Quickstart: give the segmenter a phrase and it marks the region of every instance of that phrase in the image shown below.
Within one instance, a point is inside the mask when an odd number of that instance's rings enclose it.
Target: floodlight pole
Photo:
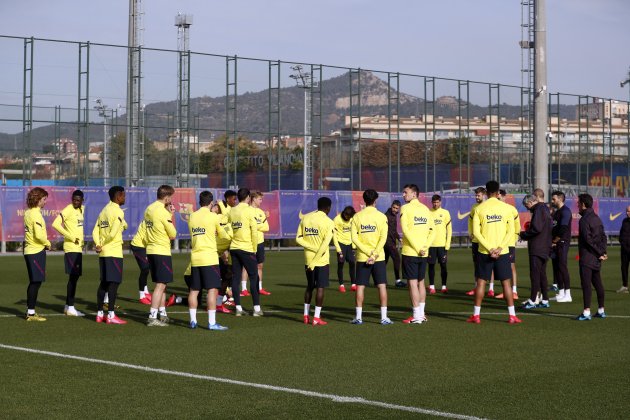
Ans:
[[[312,181],[312,172],[311,153],[312,149],[311,128],[311,99],[312,77],[309,72],[303,72],[303,68],[301,65],[297,65],[290,68],[296,72],[289,76],[295,80],[299,88],[304,89],[304,123],[303,160],[303,190],[309,190],[313,188]]]
[[[533,187],[548,191],[549,187],[548,158],[547,130],[548,116],[547,77],[546,21],[546,13],[545,0],[533,0],[535,9],[535,22],[534,26],[535,30],[534,41],[535,54],[534,75],[534,160],[533,164],[534,170]]]

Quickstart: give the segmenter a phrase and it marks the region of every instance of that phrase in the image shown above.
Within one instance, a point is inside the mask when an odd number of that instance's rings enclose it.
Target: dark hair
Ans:
[[[355,209],[351,206],[346,206],[341,213],[341,216],[344,221],[349,221],[356,213]]]
[[[500,186],[498,182],[493,180],[486,182],[486,190],[488,194],[491,194],[498,193],[500,189]]]
[[[237,196],[237,193],[235,191],[231,190],[226,190],[224,194],[224,199],[227,199],[231,197]]]
[[[593,204],[593,197],[589,194],[585,193],[578,195],[578,203],[582,203],[587,208],[592,208]]]
[[[169,185],[162,185],[158,188],[157,193],[157,198],[158,200],[171,196],[175,193],[175,191],[173,187]]]
[[[250,190],[246,188],[240,188],[237,193],[237,197],[239,201],[240,202],[241,202],[245,201],[250,194]]]
[[[431,199],[431,201],[441,201],[441,196],[437,194],[434,194]]]
[[[48,196],[48,192],[42,188],[38,187],[35,187],[28,192],[27,197],[26,204],[28,208],[33,208],[37,206],[42,198]]]
[[[481,193],[484,194],[486,193],[486,189],[483,187],[477,187],[476,189],[475,187],[474,193],[477,194]]]
[[[83,198],[84,198],[84,193],[80,190],[76,189],[78,190],[73,191],[71,197],[73,197],[77,196]]]
[[[117,194],[124,192],[124,187],[120,186],[113,186],[109,189],[108,193],[110,200],[110,201],[114,201],[115,198]]]
[[[369,206],[373,204],[375,204],[374,203],[378,197],[378,192],[373,189],[368,189],[364,191],[363,195],[363,199],[366,205]]]
[[[499,192],[500,195],[502,196],[506,196],[507,194],[505,190],[504,189],[500,189]]]
[[[209,191],[205,190],[207,191],[202,191],[199,195],[199,203],[200,207],[205,207],[212,203],[213,199],[214,199],[213,194]]]
[[[416,193],[417,194],[419,194],[419,187],[415,184],[407,184],[403,187],[403,191],[405,189],[410,189]]]
[[[392,205],[392,206],[396,205],[400,207],[401,206],[401,202],[398,200],[393,200]]]
[[[332,202],[330,198],[328,197],[320,197],[317,202],[317,206],[318,210],[323,211],[330,211],[331,205],[332,207]]]
[[[554,196],[554,195],[558,197],[564,202],[566,198],[564,193],[560,191],[553,191],[551,195]]]

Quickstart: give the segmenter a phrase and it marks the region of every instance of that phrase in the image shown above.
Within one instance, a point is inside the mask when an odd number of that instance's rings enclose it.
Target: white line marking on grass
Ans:
[[[476,420],[482,418],[453,413],[445,412],[417,407],[392,404],[379,401],[368,400],[361,397],[350,397],[272,385],[248,382],[212,376],[163,369],[99,359],[28,348],[3,344],[0,343],[0,348],[11,350],[85,362],[118,367],[142,371],[208,381],[216,382],[280,392],[325,399],[340,403],[352,403],[373,406],[377,407],[454,419],[465,419]]]

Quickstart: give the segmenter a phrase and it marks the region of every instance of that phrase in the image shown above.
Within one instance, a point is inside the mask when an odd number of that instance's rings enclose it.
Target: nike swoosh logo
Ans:
[[[610,221],[614,221],[617,218],[623,213],[622,212],[615,214],[616,215],[610,214],[609,217]]]
[[[462,213],[458,212],[460,211],[458,210],[457,216],[459,220],[462,220],[469,216],[471,212],[470,211],[462,214]]]

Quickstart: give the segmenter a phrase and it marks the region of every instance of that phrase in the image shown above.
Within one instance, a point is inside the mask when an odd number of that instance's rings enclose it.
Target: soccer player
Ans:
[[[207,294],[208,329],[218,331],[228,330],[228,328],[216,323],[217,292],[221,285],[219,263],[216,245],[216,237],[220,236],[224,239],[230,239],[229,235],[221,225],[219,216],[210,210],[213,204],[213,194],[208,191],[202,191],[199,196],[199,209],[191,214],[188,221],[192,244],[191,259],[192,270],[188,300],[190,319],[190,327],[193,329],[197,327],[197,317],[198,297],[200,290],[205,289]]]
[[[630,206],[626,206],[626,216],[623,220],[619,235],[620,249],[621,262],[622,286],[616,291],[617,293],[628,294],[629,293],[628,284],[628,267],[630,263]]]
[[[348,262],[351,285],[351,290],[356,292],[356,262],[351,237],[351,227],[352,219],[356,212],[352,206],[346,206],[341,213],[336,216],[333,221],[334,225],[333,240],[337,254],[337,273],[339,285],[339,292],[344,293],[346,292],[344,281],[343,271],[344,263]]]
[[[408,285],[401,279],[400,274],[401,258],[398,249],[398,244],[400,240],[397,228],[398,226],[398,215],[400,210],[401,204],[399,200],[394,200],[389,208],[385,213],[388,223],[388,234],[384,250],[385,254],[385,266],[391,257],[394,266],[395,282],[396,287],[404,288]]]
[[[64,208],[55,219],[52,224],[53,228],[62,235],[64,239],[63,243],[65,268],[65,272],[68,276],[66,304],[64,308],[64,314],[68,316],[84,316],[83,313],[75,309],[74,305],[77,285],[79,278],[82,274],[82,254],[84,242],[84,205],[83,207],[84,193],[80,190],[75,190],[71,196],[71,203]]]
[[[476,295],[476,286],[479,273],[478,269],[479,251],[478,252],[479,246],[478,240],[474,236],[472,227],[472,223],[476,209],[484,200],[486,193],[485,187],[478,187],[474,190],[475,194],[475,202],[472,206],[470,212],[468,222],[468,230],[469,238],[471,239],[472,255],[474,267],[475,284],[475,288],[474,288],[466,293],[467,295],[472,296]],[[490,289],[488,293],[490,297],[494,296],[493,281],[490,281]]]
[[[35,307],[39,289],[45,280],[46,260],[46,250],[51,250],[51,243],[47,238],[47,234],[45,222],[41,213],[41,209],[45,206],[48,195],[47,191],[39,187],[35,187],[28,192],[26,203],[28,208],[24,213],[24,229],[25,233],[24,246],[24,257],[26,264],[29,280],[29,284],[27,290],[27,312],[25,317],[26,321],[46,321],[45,317],[38,315],[35,311]]]
[[[253,210],[250,205],[250,191],[246,188],[240,188],[237,193],[239,204],[230,210],[229,218],[233,235],[230,247],[230,253],[232,260],[232,272],[233,276],[232,285],[233,296],[236,304],[236,316],[248,315],[243,309],[240,302],[240,285],[243,267],[246,271],[249,278],[251,292],[254,308],[253,316],[258,317],[264,315],[260,305],[260,295],[259,295],[256,253],[258,241],[258,233],[257,224]]]
[[[378,289],[381,313],[381,325],[389,325],[393,323],[387,316],[387,309],[386,268],[384,258],[384,247],[387,236],[387,219],[385,215],[376,209],[378,194],[374,189],[366,189],[363,194],[363,198],[366,207],[355,215],[352,220],[351,238],[357,249],[357,271],[356,275],[357,287],[355,302],[356,302],[356,317],[350,322],[355,325],[362,325],[362,310],[365,287],[369,285],[370,275]]]
[[[304,296],[304,311],[303,320],[304,324],[309,324],[309,313],[313,290],[317,289],[316,296],[316,303],[314,315],[312,322],[314,326],[328,324],[321,317],[325,289],[329,282],[329,245],[333,237],[334,223],[328,216],[332,203],[329,197],[320,197],[317,202],[317,211],[309,213],[302,218],[298,227],[296,238],[297,243],[304,248],[305,266],[307,285]]]
[[[230,239],[224,239],[219,235],[216,240],[220,271],[222,283],[217,295],[217,312],[226,313],[232,313],[227,307],[235,305],[233,299],[227,299],[228,289],[231,285],[233,275],[232,274],[231,257],[230,259],[229,249],[231,241]],[[229,234],[230,238],[232,237],[232,232],[229,220],[229,212],[232,207],[236,205],[236,192],[229,190],[224,193],[225,201],[220,201],[211,208],[213,212],[217,213],[220,219],[220,224]],[[230,201],[228,197],[232,197],[233,192],[233,200]]]
[[[434,228],[435,234],[433,242],[429,249],[428,261],[429,287],[429,294],[436,294],[434,282],[435,282],[435,265],[440,264],[442,286],[441,293],[448,293],[447,284],[447,254],[451,244],[452,234],[452,228],[450,212],[441,207],[441,196],[436,194],[432,196],[432,210],[430,211],[434,224]]]
[[[579,221],[579,235],[578,239],[579,261],[579,269],[583,294],[583,311],[576,319],[580,321],[587,321],[592,319],[590,310],[592,291],[591,285],[595,288],[597,296],[598,306],[598,310],[594,317],[601,318],[606,318],[604,305],[605,299],[605,293],[601,278],[601,263],[608,259],[606,251],[607,245],[607,240],[602,222],[599,216],[593,211],[593,199],[591,195],[587,194],[580,194],[578,197],[578,207],[581,217]]]
[[[507,204],[511,207],[512,212],[514,216],[514,230],[515,228],[513,246],[510,246],[509,249],[510,263],[512,272],[512,285],[513,299],[518,300],[517,285],[516,256],[516,244],[520,238],[520,217],[517,209],[513,206],[506,202],[507,194],[506,190],[500,189],[499,200]],[[501,293],[495,296],[498,299],[504,299],[504,295],[505,294]]]
[[[175,191],[171,185],[161,185],[157,191],[157,200],[146,208],[144,215],[144,223],[146,227],[147,241],[147,256],[149,261],[152,280],[155,284],[151,300],[151,308],[147,322],[147,326],[167,326],[169,321],[166,311],[166,290],[167,284],[173,282],[173,274],[171,252],[171,240],[175,240],[177,233],[172,218],[172,213],[168,211],[166,207],[171,204],[172,196]]]
[[[139,298],[139,302],[146,305],[150,305],[152,296],[147,287],[147,279],[150,272],[150,266],[146,252],[147,241],[146,234],[146,226],[144,220],[142,220],[139,225],[137,231],[130,244],[131,250],[140,270],[138,281]]]
[[[568,255],[571,239],[572,212],[565,204],[565,194],[559,190],[552,193],[551,203],[555,210],[553,214],[552,245],[552,263],[554,278],[557,282],[558,293],[555,300],[559,303],[565,303],[572,302],[570,287],[570,277],[568,269]]]
[[[253,191],[251,194],[251,206],[254,211],[254,216],[257,224],[258,234],[258,239],[256,255],[259,290],[260,295],[271,295],[271,293],[264,289],[262,282],[263,270],[263,265],[265,260],[264,233],[269,231],[268,216],[268,212],[264,211],[261,207],[263,200],[263,193],[259,191]]]
[[[473,234],[479,244],[479,261],[478,266],[479,278],[477,282],[473,315],[468,318],[466,322],[479,324],[481,307],[485,290],[485,283],[491,279],[493,274],[495,278],[501,281],[509,315],[508,323],[514,324],[522,321],[516,316],[511,285],[511,273],[509,255],[509,245],[513,242],[514,228],[514,220],[509,205],[498,200],[500,185],[495,181],[489,181],[486,185],[488,199],[477,207],[473,219]]]
[[[406,184],[403,189],[403,198],[406,203],[401,210],[401,225],[403,233],[402,263],[404,276],[407,280],[410,298],[412,305],[413,315],[402,322],[420,324],[428,321],[425,315],[426,291],[424,282],[430,245],[435,241],[436,230],[433,217],[429,209],[418,200],[419,187],[414,184]]]
[[[125,189],[121,186],[112,186],[108,192],[110,201],[103,209],[99,215],[92,233],[96,251],[99,255],[100,283],[97,292],[97,310],[96,323],[104,322],[108,324],[126,324],[127,322],[116,316],[114,311],[117,291],[123,279],[123,252],[122,248],[123,242],[122,233],[128,227],[124,217],[124,213],[120,206],[125,204]],[[109,299],[108,314],[105,318],[103,309],[104,301],[106,293]]]

